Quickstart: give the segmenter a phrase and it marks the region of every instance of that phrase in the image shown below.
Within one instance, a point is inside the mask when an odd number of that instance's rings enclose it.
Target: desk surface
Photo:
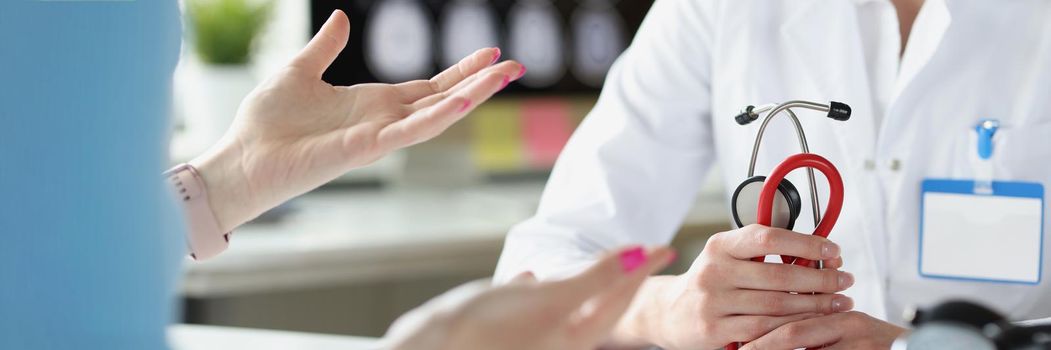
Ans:
[[[314,192],[300,197],[293,203],[295,211],[278,223],[245,225],[234,233],[229,250],[214,259],[201,262],[187,260],[182,288],[183,295],[191,297],[212,297],[340,283],[411,278],[427,274],[477,270],[495,260],[508,229],[534,214],[544,184],[537,183],[485,185],[451,189],[394,189],[359,191],[339,190]],[[704,197],[693,207],[686,220],[687,225],[726,223],[728,219],[722,199]]]
[[[267,330],[243,328],[191,325],[175,325],[169,327],[168,336],[174,350],[220,350],[233,349],[278,350],[306,349],[317,350],[361,350],[378,348],[377,339],[371,338]]]

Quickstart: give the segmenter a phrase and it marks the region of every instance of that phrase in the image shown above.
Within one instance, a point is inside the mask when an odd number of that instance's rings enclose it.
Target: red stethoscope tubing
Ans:
[[[773,201],[777,192],[777,186],[787,174],[794,170],[805,167],[816,169],[825,176],[829,184],[830,195],[824,215],[812,234],[827,238],[839,217],[842,208],[844,187],[840,173],[830,161],[816,154],[808,153],[801,153],[789,157],[774,169],[765,181],[759,197],[757,224],[768,226],[772,223]],[[811,260],[786,256],[782,256],[782,262],[802,266],[810,266]],[[757,257],[758,261],[763,261],[763,257]]]
[[[840,173],[828,160],[818,155],[810,153],[802,153],[788,157],[772,171],[765,181],[759,196],[757,223],[761,225],[769,226],[772,221],[773,203],[777,190],[778,185],[789,172],[804,167],[813,168],[821,172],[826,178],[829,184],[830,196],[824,215],[812,234],[827,238],[839,217],[842,208],[844,187]],[[810,267],[811,260],[782,255],[782,263]],[[738,350],[740,343],[735,342],[726,346],[725,350]],[[763,262],[765,257],[755,257],[752,261]]]

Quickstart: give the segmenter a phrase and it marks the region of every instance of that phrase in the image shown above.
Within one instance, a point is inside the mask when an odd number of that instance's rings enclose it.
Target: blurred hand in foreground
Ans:
[[[648,275],[658,272],[674,260],[673,250],[665,247],[648,250],[639,247],[621,250],[607,255],[590,268],[577,276],[557,281],[539,282],[529,273],[522,274],[509,284],[492,288],[487,281],[469,283],[434,299],[402,317],[393,324],[385,339],[390,349],[435,349],[555,349],[574,350],[595,349],[607,341],[610,333],[632,301],[636,291]]]

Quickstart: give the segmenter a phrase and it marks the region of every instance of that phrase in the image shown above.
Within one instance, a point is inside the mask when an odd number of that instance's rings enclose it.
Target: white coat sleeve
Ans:
[[[714,159],[710,110],[710,49],[712,40],[709,1],[691,0],[660,0],[655,2],[632,43],[612,67],[597,104],[571,138],[554,167],[535,216],[513,227],[508,236],[495,276],[496,283],[501,283],[524,271],[531,271],[541,278],[564,277],[586,268],[601,252],[630,244],[666,244],[670,242],[696,197],[697,192]]]

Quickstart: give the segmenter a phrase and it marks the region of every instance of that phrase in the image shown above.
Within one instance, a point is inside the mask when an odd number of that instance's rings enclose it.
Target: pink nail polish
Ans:
[[[521,67],[516,79],[523,77],[527,71],[527,70],[526,66],[522,65],[521,66]]]
[[[678,258],[678,253],[674,250],[670,252],[669,263],[674,263]]]
[[[502,52],[500,48],[498,47],[494,47],[495,51],[495,53],[490,63],[490,65],[494,64],[495,63],[501,58],[502,54]]]
[[[509,83],[510,82],[510,78],[508,76],[504,76],[502,81],[502,85],[500,87],[501,90],[505,88]]]
[[[647,258],[645,251],[642,247],[637,247],[624,251],[620,255],[620,260],[622,268],[625,273],[629,273],[635,270],[646,262]]]
[[[469,100],[464,100],[462,105],[458,108],[456,112],[459,113],[461,113],[467,110],[471,105],[471,101]]]

